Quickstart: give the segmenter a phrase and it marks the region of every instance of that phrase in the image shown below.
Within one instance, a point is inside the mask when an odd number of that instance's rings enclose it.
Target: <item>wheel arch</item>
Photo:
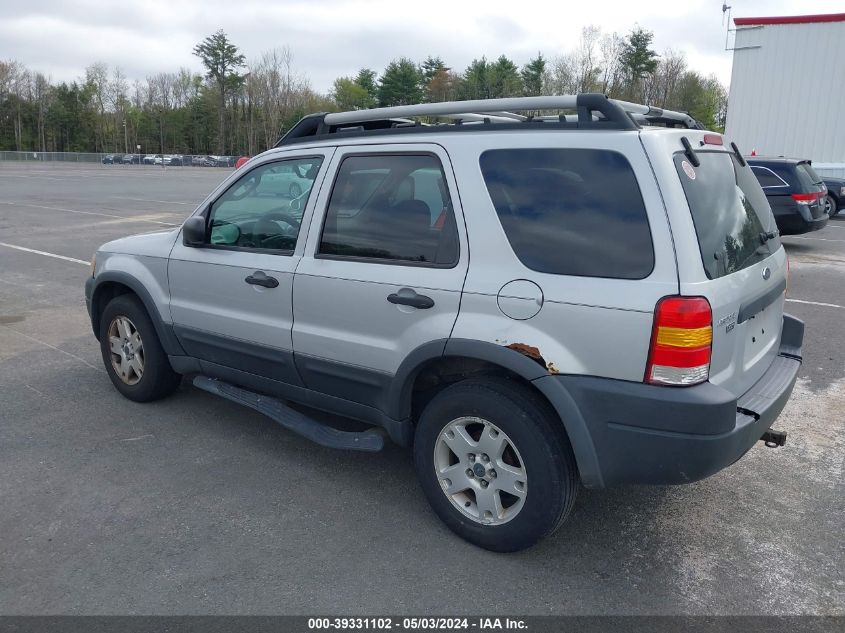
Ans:
[[[575,400],[558,377],[550,373],[542,361],[505,346],[474,340],[453,338],[429,342],[415,349],[404,361],[395,375],[387,396],[386,411],[391,418],[411,422],[415,413],[443,387],[470,376],[491,375],[506,376],[519,382],[538,395],[548,404],[559,418],[571,444],[582,482],[587,487],[600,489],[604,486],[594,445],[586,423]],[[438,381],[434,374],[447,377]]]
[[[124,294],[133,294],[141,301],[154,326],[161,345],[168,355],[183,355],[184,353],[170,326],[164,322],[150,294],[139,280],[131,275],[117,271],[106,271],[96,276],[91,301],[91,322],[95,337],[99,340],[100,334],[100,321],[103,311],[110,300]]]

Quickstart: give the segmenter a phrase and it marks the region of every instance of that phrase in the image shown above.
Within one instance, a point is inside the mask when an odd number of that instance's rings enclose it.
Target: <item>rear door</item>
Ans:
[[[294,318],[293,339],[296,367],[308,388],[383,410],[386,390],[403,360],[417,347],[433,341],[446,341],[457,317],[468,258],[457,191],[448,156],[441,146],[424,144],[339,148],[332,161],[327,183],[319,193],[304,255],[295,274],[293,293]]]
[[[671,220],[681,249],[692,238],[692,248],[700,257],[696,273],[689,270],[681,272],[681,295],[703,295],[710,303],[713,314],[713,343],[709,382],[721,385],[738,397],[748,390],[764,373],[777,353],[780,339],[786,278],[786,255],[775,232],[776,226],[766,198],[750,168],[742,165],[733,153],[717,150],[695,151],[700,164],[695,167],[681,150],[672,155],[677,177],[681,183],[693,224],[693,235],[674,225],[683,223],[679,213]],[[694,258],[687,252],[689,262]]]

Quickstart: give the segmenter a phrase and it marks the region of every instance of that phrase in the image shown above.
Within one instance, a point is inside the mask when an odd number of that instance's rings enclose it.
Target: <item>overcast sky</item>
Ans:
[[[141,79],[159,72],[176,71],[181,65],[201,72],[200,61],[190,53],[198,40],[222,27],[251,62],[263,51],[286,45],[292,49],[296,68],[308,76],[314,89],[327,92],[336,76],[353,74],[363,66],[380,71],[391,59],[404,56],[420,61],[430,54],[440,56],[453,69],[462,70],[476,57],[506,54],[521,66],[539,50],[549,59],[574,47],[582,27],[593,24],[608,32],[627,33],[636,23],[654,32],[657,52],[672,48],[684,51],[691,67],[705,73],[715,73],[726,85],[730,80],[731,54],[725,51],[726,26],[722,21],[721,0],[666,0],[662,2],[550,0],[543,2],[485,0],[469,2],[443,0],[403,1],[283,0],[0,0],[0,59],[16,59],[31,68],[51,76],[54,81],[72,80],[84,75],[84,67],[97,60],[120,67],[130,79]],[[842,0],[728,0],[734,17],[842,12]]]

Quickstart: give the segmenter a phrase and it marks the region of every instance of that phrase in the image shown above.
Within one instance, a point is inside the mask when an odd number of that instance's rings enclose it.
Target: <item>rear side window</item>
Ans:
[[[436,156],[427,154],[385,154],[379,155],[351,156],[343,159],[332,190],[320,243],[318,256],[340,259],[372,260],[381,263],[399,263],[443,267],[455,266],[459,255],[459,243],[453,208],[440,161]]]
[[[774,220],[766,198],[750,168],[740,166],[734,155],[726,152],[714,152],[698,151],[700,167],[693,167],[683,153],[676,154],[674,160],[693,218],[702,259],[708,278],[713,279],[725,276],[758,262],[776,251],[780,244],[777,237],[762,244],[760,234],[774,229]]]
[[[771,170],[765,167],[757,166],[752,166],[751,169],[762,187],[783,187],[788,185]]]
[[[647,277],[654,267],[653,245],[644,202],[634,173],[626,158],[617,152],[593,149],[542,149],[489,150],[481,155],[480,164],[485,183],[501,224],[515,254],[526,267],[539,272],[592,277],[639,279]]]

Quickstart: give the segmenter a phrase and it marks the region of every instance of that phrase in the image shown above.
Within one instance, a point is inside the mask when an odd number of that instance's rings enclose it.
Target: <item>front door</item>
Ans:
[[[325,186],[319,194],[305,252],[295,275],[293,292],[294,312],[293,341],[296,365],[307,388],[384,410],[386,389],[403,360],[419,345],[448,339],[457,316],[469,258],[458,195],[447,153],[440,146],[424,144],[340,148],[331,161],[332,186]]]
[[[171,314],[176,335],[188,354],[202,361],[293,384],[301,384],[293,365],[291,337],[292,312],[291,299],[293,276],[303,248],[300,228],[310,217],[314,199],[312,193],[323,179],[329,154],[320,151],[296,156],[289,156],[257,165],[232,183],[204,212],[207,228],[206,243],[201,247],[187,247],[179,237],[168,262]]]

